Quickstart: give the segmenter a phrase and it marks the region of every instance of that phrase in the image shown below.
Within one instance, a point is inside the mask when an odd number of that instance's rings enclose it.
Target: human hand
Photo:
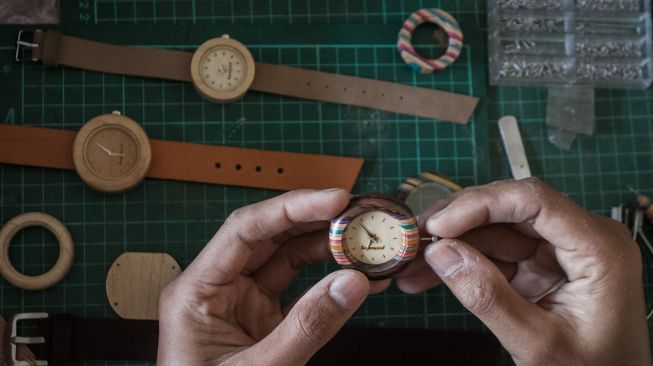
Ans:
[[[497,337],[518,365],[650,365],[651,361],[641,273],[642,265],[639,248],[624,225],[610,219],[587,212],[571,200],[537,179],[528,179],[520,181],[506,181],[467,189],[436,205],[420,216],[420,228],[430,234],[444,238],[426,248],[422,257],[414,262],[396,282],[404,292],[417,293],[443,282],[469,311],[475,314]],[[561,287],[555,285],[562,279],[564,283]]]
[[[336,271],[325,277],[294,303],[282,308],[279,299],[304,265],[324,260],[330,257],[328,246],[328,222],[345,208],[349,200],[349,193],[343,190],[321,191],[295,191],[234,211],[216,234],[189,267],[163,291],[160,301],[160,330],[158,356],[158,365],[213,365],[218,364],[297,365],[306,363],[315,352],[334,336],[366,298],[369,292],[380,292],[389,285],[389,280],[370,283],[360,272],[349,270]]]

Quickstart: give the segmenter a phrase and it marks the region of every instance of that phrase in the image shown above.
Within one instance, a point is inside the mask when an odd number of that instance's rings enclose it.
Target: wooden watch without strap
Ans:
[[[146,135],[139,135],[134,126],[136,122],[119,114],[105,114],[92,119],[78,132],[53,129],[0,124],[0,163],[72,170],[76,170],[84,181],[96,189],[105,192],[119,192],[133,187],[145,177],[160,179],[282,190],[305,188],[320,189],[340,187],[351,191],[364,159],[356,158],[250,149],[159,140],[149,140]],[[85,133],[87,127],[93,129]]]
[[[51,30],[44,31],[36,30],[32,42],[25,42],[19,35],[16,59],[20,59],[21,47],[32,47],[31,59],[50,66],[64,66],[107,73],[192,82],[199,93],[207,99],[217,102],[229,102],[239,99],[249,90],[307,99],[358,106],[420,117],[465,124],[469,121],[479,98],[430,89],[409,86],[390,82],[329,73],[254,61],[251,54],[243,44],[226,36],[215,38],[203,43],[194,53],[172,50],[125,46],[96,42],[66,35],[59,31]]]

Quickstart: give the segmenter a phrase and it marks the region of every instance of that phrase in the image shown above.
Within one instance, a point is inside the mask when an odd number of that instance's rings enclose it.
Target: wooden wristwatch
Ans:
[[[249,90],[320,101],[351,105],[415,116],[465,124],[469,121],[479,98],[430,89],[414,87],[391,82],[334,74],[281,65],[255,62],[251,54],[243,44],[226,35],[206,41],[193,53],[173,50],[123,46],[97,42],[70,36],[54,30],[35,30],[31,42],[23,40],[22,32],[18,35],[16,59],[21,61],[21,48],[32,47],[31,60],[51,66],[62,65],[87,70],[116,74],[192,82],[198,92],[207,99],[217,102],[229,102],[239,99]]]
[[[87,122],[78,133],[71,131],[0,124],[0,163],[72,170],[76,170],[82,179],[94,189],[105,192],[119,192],[134,187],[146,177],[150,178],[282,190],[305,188],[319,189],[342,188],[351,191],[364,159],[219,146],[149,139],[137,122],[117,112],[96,117]]]

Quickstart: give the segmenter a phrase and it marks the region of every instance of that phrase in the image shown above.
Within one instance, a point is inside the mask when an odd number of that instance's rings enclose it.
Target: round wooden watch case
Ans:
[[[132,119],[118,114],[106,114],[92,118],[81,128],[75,138],[73,145],[73,161],[75,169],[82,180],[96,190],[110,193],[121,192],[129,189],[139,184],[145,177],[150,166],[152,155],[149,139],[142,127]]]
[[[417,227],[416,219],[408,206],[391,197],[380,195],[366,195],[353,198],[347,208],[337,217],[332,220],[329,233],[330,249],[335,260],[342,268],[359,270],[371,279],[377,280],[387,278],[401,271],[415,258],[419,245],[419,231]],[[367,230],[362,223],[363,219],[377,221],[377,225],[383,225],[388,226],[389,233],[398,233],[393,237],[385,236],[391,241],[382,243],[384,245],[395,245],[392,257],[380,264],[369,260],[365,261],[361,260],[361,251],[373,249],[371,237],[366,249],[360,247],[353,250],[353,246],[364,246],[365,243],[347,242],[351,238],[348,233],[349,230]],[[374,237],[380,233],[372,233]]]
[[[255,73],[255,62],[250,52],[243,44],[225,35],[205,42],[194,52],[191,62],[191,80],[198,93],[209,100],[221,103],[231,102],[240,99],[249,89],[254,79]]]

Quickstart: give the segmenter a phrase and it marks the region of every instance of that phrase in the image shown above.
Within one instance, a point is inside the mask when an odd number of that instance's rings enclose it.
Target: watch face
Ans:
[[[134,168],[139,159],[140,153],[139,145],[137,140],[129,130],[117,125],[102,128],[93,133],[88,139],[85,148],[85,157],[89,167],[94,173],[101,177],[108,179],[117,179],[123,177],[131,172]]]
[[[73,146],[73,162],[76,170],[82,180],[94,189],[104,192],[121,192],[133,187],[140,183],[145,177],[151,163],[151,149],[148,137],[143,129],[134,121],[124,116],[117,114],[107,114],[93,118],[84,125],[77,134]]]
[[[205,85],[214,90],[221,91],[230,91],[235,89],[242,85],[245,80],[245,75],[248,73],[246,59],[240,51],[232,47],[225,45],[219,45],[208,50],[202,57],[199,64],[200,70],[200,76]]]
[[[358,261],[369,264],[383,264],[393,259],[402,245],[402,234],[400,222],[394,217],[382,211],[369,211],[363,213],[357,217],[346,226],[343,235],[343,247],[348,252]]]
[[[391,197],[379,195],[367,195],[353,198],[347,208],[337,217],[332,220],[329,232],[330,249],[336,262],[343,268],[360,270],[370,279],[380,279],[387,278],[400,271],[414,258],[417,252],[420,240],[416,220],[411,211],[406,205]]]
[[[193,84],[198,93],[209,100],[217,102],[230,102],[240,99],[248,90],[253,82],[255,74],[255,62],[249,50],[241,43],[226,36],[208,40],[198,47],[191,60],[191,68],[190,73]]]

